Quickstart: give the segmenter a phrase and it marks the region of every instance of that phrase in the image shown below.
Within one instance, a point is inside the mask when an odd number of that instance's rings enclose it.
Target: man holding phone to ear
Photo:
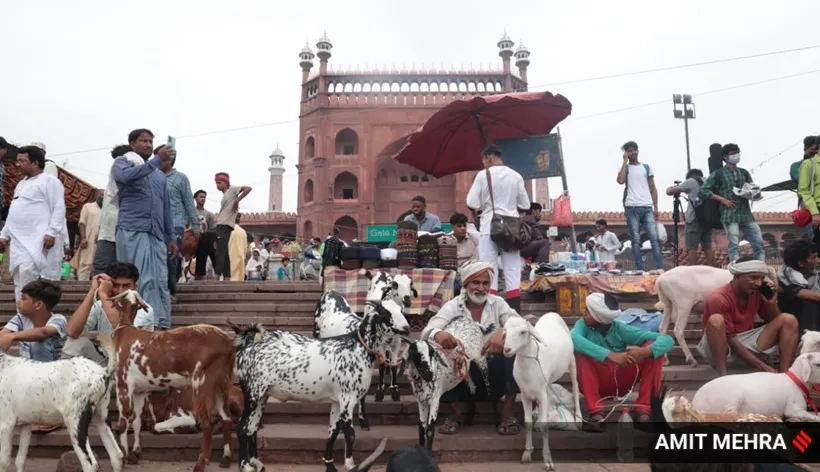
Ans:
[[[710,294],[706,299],[703,317],[703,336],[697,348],[703,358],[715,368],[720,376],[727,375],[729,366],[755,367],[764,372],[777,372],[759,357],[779,355],[781,373],[787,372],[793,362],[799,339],[797,318],[790,314],[781,312],[778,307],[777,296],[766,278],[770,274],[767,266],[763,261],[747,256],[729,264],[728,269],[733,276],[733,280]],[[754,322],[758,315],[764,319],[765,325],[755,328]]]

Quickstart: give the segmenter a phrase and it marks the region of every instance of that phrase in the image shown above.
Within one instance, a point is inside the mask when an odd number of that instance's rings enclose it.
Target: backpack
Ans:
[[[797,182],[798,182],[799,178],[799,169],[804,160],[802,159],[799,161],[797,161],[791,164],[790,167],[789,174],[792,181]]]
[[[695,207],[695,215],[701,230],[714,229],[723,229],[723,225],[721,221],[721,203],[713,199],[701,200],[701,204]],[[721,182],[724,178],[724,168],[722,167],[713,173],[715,182]],[[739,169],[744,178],[748,182],[752,182],[751,176],[746,169]],[[698,179],[702,187],[703,181]]]
[[[625,184],[623,196],[623,203],[625,204],[626,198],[627,200],[628,190],[628,184],[629,166],[628,164],[626,168],[625,179]],[[647,176],[647,180],[650,178],[649,173],[650,175],[650,170],[649,165],[644,163],[643,166]]]

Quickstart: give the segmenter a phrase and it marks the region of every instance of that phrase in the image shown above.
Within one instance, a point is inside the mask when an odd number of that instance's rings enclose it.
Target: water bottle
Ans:
[[[618,422],[618,452],[617,456],[619,461],[623,463],[630,463],[634,461],[634,427],[632,419],[630,415],[628,406],[622,409],[622,414]]]

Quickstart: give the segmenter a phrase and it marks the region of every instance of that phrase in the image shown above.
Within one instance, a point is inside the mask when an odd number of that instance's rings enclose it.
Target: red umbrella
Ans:
[[[409,165],[438,178],[464,171],[479,170],[483,168],[480,157],[482,149],[494,140],[524,137],[549,133],[556,125],[570,115],[572,105],[565,97],[547,92],[525,92],[474,97],[468,101],[461,100],[453,102],[438,111],[417,131],[410,136],[406,145],[395,157],[399,162]]]

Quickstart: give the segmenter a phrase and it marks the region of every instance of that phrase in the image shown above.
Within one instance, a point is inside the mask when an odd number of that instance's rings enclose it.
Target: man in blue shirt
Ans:
[[[129,133],[129,144],[134,152],[147,163],[135,166],[128,158],[132,153],[116,158],[111,171],[118,188],[119,213],[116,229],[116,245],[117,259],[122,262],[130,262],[137,267],[140,275],[138,287],[141,296],[154,310],[155,329],[168,329],[171,325],[171,310],[168,286],[168,257],[176,255],[177,249],[166,179],[159,167],[172,159],[175,151],[169,146],[162,147],[152,159],[153,133],[146,129],[138,129]]]
[[[175,152],[171,159],[162,163],[160,169],[165,175],[170,203],[170,207],[177,247],[181,249],[183,233],[188,229],[196,233],[200,233],[200,218],[196,208],[189,180],[186,174],[177,171],[174,167],[176,156]],[[176,289],[181,267],[181,256],[168,256],[168,285],[171,302],[175,302]],[[154,154],[158,153],[166,145],[162,145],[155,150]]]
[[[601,431],[604,422],[602,397],[626,395],[639,382],[635,422],[645,422],[649,420],[649,402],[652,395],[660,390],[662,376],[663,356],[675,345],[672,337],[634,327],[628,324],[614,321],[622,314],[614,297],[600,293],[591,293],[586,299],[587,310],[582,319],[577,321],[571,331],[576,360],[579,388],[584,397],[590,417],[587,429]]]
[[[441,231],[441,222],[438,216],[426,211],[426,199],[422,196],[417,196],[412,199],[411,206],[412,213],[405,217],[405,221],[412,221],[418,225],[418,231],[433,233]]]

